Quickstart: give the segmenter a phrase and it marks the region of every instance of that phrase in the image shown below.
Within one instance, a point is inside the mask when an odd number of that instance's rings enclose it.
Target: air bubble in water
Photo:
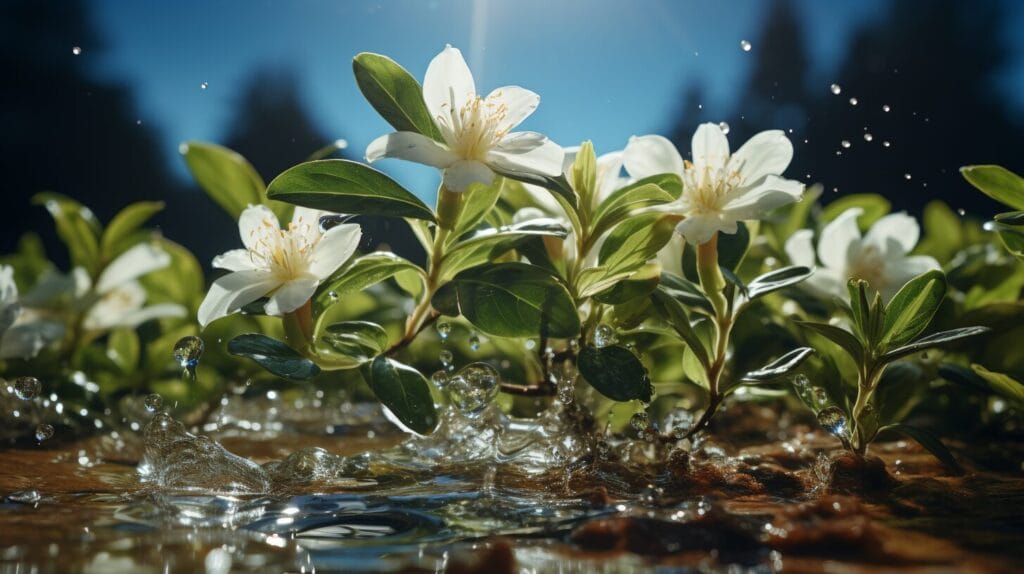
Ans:
[[[162,396],[156,393],[154,393],[145,397],[144,401],[144,405],[147,411],[152,413],[157,411],[162,408],[163,404],[163,400]]]
[[[35,437],[37,441],[42,442],[52,437],[54,433],[54,428],[51,424],[42,423],[37,426],[35,430]]]
[[[841,142],[841,146],[846,149],[850,148],[852,144],[851,143],[849,140],[842,140]]]
[[[36,377],[24,376],[16,379],[14,383],[14,390],[17,397],[26,401],[35,399],[39,394],[41,390],[41,383]]]
[[[446,342],[451,332],[451,324],[447,322],[440,322],[436,324],[436,329],[441,340]]]
[[[638,411],[631,416],[630,425],[635,431],[641,432],[647,429],[650,421],[648,413],[645,411]]]
[[[608,325],[604,324],[600,324],[595,328],[594,335],[594,345],[599,348],[607,347],[618,343],[618,338],[614,329]]]
[[[192,371],[196,368],[203,353],[204,349],[204,344],[201,338],[194,336],[185,336],[178,340],[174,347],[173,353],[175,359],[181,367],[187,370]]]
[[[72,54],[76,56],[81,54],[83,49],[79,46],[74,46],[71,51],[72,51]]]
[[[831,434],[845,441],[847,440],[849,431],[847,418],[844,412],[838,406],[830,406],[821,410],[817,416],[819,424]]]
[[[741,49],[746,52],[750,52],[752,48],[752,44],[750,42],[746,40],[742,40],[740,43]]]
[[[849,104],[853,106],[854,106],[858,105],[859,101],[857,98],[853,97],[852,96],[849,100]]]
[[[446,388],[449,400],[458,410],[469,416],[475,416],[481,413],[497,396],[499,389],[500,377],[497,371],[491,365],[481,362],[474,362],[464,367],[452,376]]]
[[[728,123],[723,121],[719,123],[719,127],[723,134],[728,134],[730,131],[730,127]]]
[[[830,89],[831,93],[835,95],[839,95],[841,93],[842,89],[840,85],[835,83],[831,84]]]

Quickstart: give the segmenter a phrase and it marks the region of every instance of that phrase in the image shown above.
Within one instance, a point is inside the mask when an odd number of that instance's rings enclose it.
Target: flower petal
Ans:
[[[319,284],[319,280],[311,275],[294,279],[283,285],[271,296],[265,307],[265,312],[269,315],[281,315],[296,310],[310,300]]]
[[[929,256],[912,256],[892,259],[886,262],[885,271],[887,281],[881,292],[884,300],[888,302],[908,281],[930,270],[942,269],[937,260]]]
[[[739,220],[748,220],[761,219],[769,210],[800,200],[804,190],[804,184],[794,180],[789,180],[776,176],[767,176],[753,185],[734,189],[728,193],[721,208],[723,212],[729,213],[732,218]]]
[[[495,177],[495,173],[486,165],[480,162],[473,160],[461,160],[454,163],[444,171],[443,180],[443,185],[449,190],[453,192],[460,193],[466,190],[475,183],[482,183],[489,186],[493,181]]]
[[[792,234],[786,241],[784,249],[791,263],[802,266],[815,267],[815,252],[813,244],[813,231],[808,229],[800,229]]]
[[[476,90],[473,76],[460,51],[448,45],[430,62],[424,78],[423,87],[423,95],[425,103],[432,117],[450,117],[453,113],[459,113],[466,103],[476,97]]]
[[[18,294],[17,286],[14,280],[13,273],[13,268],[9,265],[0,265],[0,305],[8,305],[13,303],[17,300]]]
[[[447,167],[459,158],[458,156],[431,139],[418,133],[402,131],[384,135],[372,141],[366,149],[365,158],[369,164],[383,158],[396,158],[423,164],[442,169]]]
[[[767,175],[781,175],[791,162],[793,155],[793,145],[782,130],[771,130],[760,132],[751,138],[732,155],[729,161],[729,171],[738,170],[742,176],[743,186],[756,181]]]
[[[828,267],[844,268],[850,254],[850,250],[858,245],[861,235],[858,225],[857,220],[864,211],[860,208],[850,208],[843,212],[823,228],[820,235],[818,247],[818,256],[820,261]]]
[[[116,287],[141,276],[168,266],[171,261],[170,256],[157,246],[147,243],[141,243],[124,252],[106,267],[100,275],[95,287],[96,291],[100,293],[105,293]]]
[[[714,169],[727,166],[730,151],[728,140],[721,128],[716,124],[708,122],[700,125],[692,138],[691,147],[694,166],[699,174],[708,165]]]
[[[602,201],[618,189],[624,186],[628,180],[622,177],[621,174],[624,161],[624,153],[620,151],[607,153],[597,158],[597,191],[596,198],[598,202]]]
[[[64,324],[58,321],[42,320],[16,325],[5,331],[0,339],[0,359],[10,359],[14,358],[27,359],[34,357],[49,344],[63,338],[65,330]]]
[[[517,132],[506,135],[487,155],[487,162],[500,170],[516,173],[536,174],[553,177],[563,174],[564,149],[541,134],[534,132]]]
[[[846,299],[847,295],[846,285],[848,280],[842,268],[820,267],[815,267],[813,274],[804,281],[799,284],[813,294],[823,299],[831,300],[833,298]]]
[[[213,260],[211,265],[215,268],[224,269],[230,271],[240,271],[256,268],[247,249],[234,249],[217,256]]]
[[[202,328],[217,319],[237,311],[243,306],[256,300],[274,290],[281,283],[270,272],[259,270],[245,270],[231,273],[220,278],[213,282],[198,311],[198,320]]]
[[[320,280],[324,280],[332,274],[352,256],[359,244],[361,237],[361,227],[357,224],[340,224],[330,229],[322,235],[314,247],[312,253],[312,259],[308,272]]]
[[[254,248],[263,234],[269,231],[276,231],[280,229],[280,223],[275,214],[266,205],[250,205],[239,215],[239,226],[240,236],[244,246],[251,251]]]
[[[884,254],[888,257],[905,255],[913,250],[919,240],[920,228],[916,219],[904,212],[900,212],[887,215],[877,220],[865,234],[864,241],[865,245],[874,245]]]
[[[500,106],[504,106],[504,129],[509,130],[517,126],[534,112],[540,103],[540,95],[518,86],[505,86],[491,92],[486,99],[490,103]]]
[[[658,135],[632,136],[623,152],[623,163],[626,170],[633,179],[640,179],[666,173],[681,175],[683,171],[683,160],[675,145],[665,137]]]
[[[680,222],[675,230],[690,244],[697,245],[708,242],[716,233],[721,232],[731,234],[737,232],[737,220],[728,217],[724,214],[712,213],[714,214],[696,214],[688,217]]]

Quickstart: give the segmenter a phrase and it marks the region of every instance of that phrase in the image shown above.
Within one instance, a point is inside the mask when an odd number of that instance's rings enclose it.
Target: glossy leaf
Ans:
[[[788,374],[797,368],[809,357],[814,353],[814,350],[808,347],[800,347],[786,353],[777,359],[756,370],[748,372],[742,377],[742,381],[747,382],[761,382],[773,379]]]
[[[789,266],[768,272],[754,279],[747,285],[748,297],[753,299],[784,288],[797,284],[811,276],[813,270],[807,267],[801,266]]]
[[[884,427],[880,430],[892,430],[910,438],[917,442],[943,463],[952,474],[959,475],[963,474],[963,470],[952,454],[940,440],[930,433],[922,429],[902,424],[892,424]]]
[[[990,332],[991,328],[980,326],[972,326],[944,331],[930,335],[906,345],[890,350],[881,357],[881,361],[888,362],[931,348],[948,344]]]
[[[502,177],[498,177],[488,186],[479,183],[469,186],[471,187],[462,193],[463,203],[452,234],[452,239],[458,239],[464,234],[471,231],[492,212],[505,187],[506,179]]]
[[[802,327],[813,331],[821,335],[843,348],[858,364],[864,356],[864,349],[857,337],[848,331],[839,327],[823,323],[796,321],[796,324]]]
[[[946,289],[946,280],[942,271],[932,270],[915,277],[900,289],[885,308],[885,316],[881,344],[887,348],[903,345],[918,336],[928,325],[944,298]]]
[[[366,288],[406,270],[422,275],[422,270],[417,266],[409,261],[389,252],[376,252],[353,259],[344,267],[327,281],[319,287],[314,297],[313,309],[315,315],[319,315],[322,311],[334,303],[343,299],[346,295]]]
[[[679,215],[660,213],[646,213],[632,217],[616,226],[602,243],[599,253],[599,264],[607,269],[608,275],[637,269],[656,256],[672,237],[677,223],[683,218]]]
[[[338,353],[352,360],[356,363],[361,363],[376,357],[388,348],[388,337],[386,331],[378,324],[366,321],[344,321],[327,326],[321,338]]]
[[[711,314],[713,308],[711,303],[698,285],[688,280],[668,272],[663,272],[661,278],[661,289],[666,293],[682,303],[690,307],[700,309]]]
[[[722,233],[718,233],[718,266],[733,272],[737,269],[745,256],[749,248],[751,239],[750,232],[747,226],[744,222],[738,222],[736,233],[732,234]]]
[[[651,295],[652,302],[663,317],[672,327],[705,369],[711,366],[708,351],[695,330],[683,305],[678,299],[659,289]]]
[[[214,144],[192,141],[183,144],[180,148],[189,169],[196,181],[216,203],[222,207],[232,218],[237,219],[243,210],[249,205],[258,205],[264,203],[265,189],[264,182],[258,173],[246,159],[236,152],[225,147]]]
[[[1005,247],[1010,253],[1020,260],[1024,260],[1024,211],[1020,212],[1013,212],[996,215],[993,225]]]
[[[363,375],[369,387],[384,406],[406,427],[419,434],[427,434],[433,431],[437,424],[438,418],[436,410],[427,381],[419,371],[384,356],[379,356],[363,367]]]
[[[440,141],[440,134],[425,104],[420,84],[401,66],[386,56],[365,52],[357,55],[353,60],[353,71],[358,87],[366,99],[382,117],[398,131],[412,131]]]
[[[605,199],[598,207],[593,218],[593,235],[598,236],[626,218],[629,214],[638,209],[668,203],[677,199],[682,191],[682,182],[678,175],[672,174],[662,174],[648,177],[617,190]]]
[[[548,271],[538,267],[522,263],[511,262],[475,267],[461,272],[435,294],[432,303],[436,309],[447,315],[462,315],[484,334],[505,337],[531,337],[540,335],[557,338],[569,338],[579,334],[580,324],[575,303],[565,285]]]
[[[557,219],[535,219],[504,227],[485,229],[459,242],[449,249],[441,263],[442,277],[449,277],[460,271],[483,263],[516,247],[518,243],[529,237],[547,237],[566,238],[568,231]]]
[[[311,208],[346,214],[373,215],[411,218],[434,221],[434,214],[423,202],[385,174],[361,163],[347,160],[320,160],[300,164],[285,171],[272,181],[268,189],[268,196],[273,199]]]
[[[1024,405],[1024,384],[1007,375],[989,370],[982,366],[977,364],[971,364],[972,370],[986,382],[991,390],[1005,398],[1019,405]]]
[[[499,169],[491,168],[498,174],[520,182],[535,185],[547,189],[558,199],[565,202],[568,207],[567,212],[571,211],[574,212],[578,209],[578,197],[564,175],[560,175],[556,177],[543,176],[533,173]]]
[[[589,345],[580,350],[577,360],[577,366],[580,373],[588,383],[602,394],[615,401],[640,400],[648,403],[652,399],[653,388],[646,368],[637,356],[627,348],[617,345],[597,348]]]
[[[661,266],[655,262],[641,267],[627,278],[618,281],[610,288],[594,295],[594,299],[602,303],[613,305],[619,305],[638,298],[644,298],[650,295],[657,287],[660,282]]]
[[[130,239],[133,234],[148,220],[164,208],[164,201],[143,201],[131,204],[117,213],[107,226],[102,235],[100,248],[105,257],[112,258],[119,247],[126,247],[120,244]]]
[[[993,199],[1015,210],[1024,210],[1024,178],[998,165],[976,165],[962,167],[960,171],[964,178],[975,187]]]
[[[282,342],[262,334],[243,334],[231,340],[228,345],[228,352],[233,355],[251,359],[270,373],[289,380],[299,381],[311,378],[320,373],[320,368],[312,361]]]

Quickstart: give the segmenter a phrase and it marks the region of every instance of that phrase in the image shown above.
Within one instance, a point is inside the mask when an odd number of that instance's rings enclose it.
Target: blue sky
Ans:
[[[286,67],[294,70],[306,103],[325,135],[347,138],[357,156],[373,138],[390,130],[360,95],[351,74],[351,57],[362,50],[389,54],[420,80],[429,61],[447,42],[464,50],[481,91],[516,83],[541,94],[541,106],[523,127],[543,132],[565,146],[591,138],[600,152],[621,148],[630,135],[666,129],[677,112],[682,89],[695,82],[706,89],[705,111],[726,115],[733,107],[752,63],[766,1],[646,0],[587,2],[580,0],[402,0],[371,2],[312,0],[179,0],[171,3],[160,0],[98,0],[93,16],[106,45],[94,55],[83,45],[83,64],[100,77],[130,85],[142,121],[159,130],[166,156],[185,174],[176,155],[177,143],[185,139],[222,140],[241,88],[260,67]],[[886,0],[833,1],[797,0],[811,56],[811,77],[825,89],[837,79],[831,76],[851,31],[885,13]],[[433,173],[389,160],[381,165],[424,196],[432,196]],[[1024,90],[1024,57],[1019,53],[1014,67],[1006,73],[1008,89]],[[1024,3],[1009,3],[1013,12],[1008,28],[1024,29]],[[754,42],[750,53],[739,48],[742,40]]]

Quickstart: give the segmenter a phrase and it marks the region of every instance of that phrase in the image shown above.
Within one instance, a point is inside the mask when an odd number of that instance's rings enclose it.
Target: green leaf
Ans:
[[[463,192],[463,203],[452,234],[450,238],[455,239],[472,230],[492,212],[505,187],[506,178],[497,177],[489,187],[482,184],[475,184]]]
[[[165,204],[161,201],[144,201],[130,204],[113,217],[103,233],[101,241],[101,250],[105,257],[109,259],[115,256],[120,247],[125,247],[120,244],[130,239],[131,235],[153,216],[164,208]]]
[[[960,171],[964,178],[975,187],[993,199],[1015,210],[1024,210],[1024,178],[1000,166],[994,165],[963,166]]]
[[[914,440],[927,450],[943,463],[952,474],[959,475],[963,474],[963,470],[951,453],[939,439],[930,433],[922,429],[902,424],[892,424],[884,427],[880,430],[890,430],[895,431]]]
[[[419,434],[428,434],[434,430],[439,420],[427,381],[419,371],[396,361],[383,356],[379,356],[370,363],[364,366],[362,372],[367,383],[378,399],[406,427]]]
[[[1007,250],[1018,259],[1024,260],[1024,211],[1017,211],[996,215],[994,219],[993,226]]]
[[[652,294],[652,302],[660,313],[669,323],[705,369],[709,368],[711,364],[708,351],[695,330],[683,305],[677,298],[673,297],[663,290],[659,289]]]
[[[71,199],[56,193],[45,192],[34,195],[31,202],[45,207],[55,221],[57,233],[68,249],[72,264],[96,272],[100,263],[99,239],[102,232],[102,226],[90,209]]]
[[[364,321],[344,321],[327,326],[321,338],[338,353],[350,359],[356,364],[361,364],[379,355],[388,348],[388,337],[384,328],[375,323]]]
[[[616,401],[640,400],[648,403],[652,399],[653,388],[647,370],[637,356],[627,348],[618,345],[597,348],[589,345],[580,350],[577,360],[577,366],[586,381],[603,395]]]
[[[253,333],[240,335],[231,340],[228,344],[228,352],[233,355],[251,359],[269,372],[282,378],[295,381],[307,380],[320,373],[320,368],[312,361],[282,342],[265,335]]]
[[[801,347],[793,350],[786,353],[777,359],[756,370],[748,372],[740,379],[744,382],[762,382],[782,376],[791,372],[801,365],[808,357],[814,353],[814,350],[809,347]]]
[[[798,283],[811,276],[813,270],[807,267],[799,266],[790,266],[771,271],[760,276],[751,281],[747,286],[747,290],[749,299],[753,299]]]
[[[434,222],[434,213],[419,199],[383,173],[358,162],[335,159],[308,162],[292,167],[275,178],[268,188],[268,197],[289,203],[336,213],[414,218]]]
[[[575,217],[575,212],[578,208],[578,198],[565,176],[561,175],[554,177],[544,176],[532,173],[495,168],[492,165],[492,170],[498,174],[511,179],[545,188],[568,207],[565,211],[574,213],[569,217]]]
[[[419,267],[409,261],[389,252],[376,252],[353,259],[327,281],[319,287],[313,299],[313,311],[315,316],[320,315],[324,309],[341,300],[348,294],[359,291],[393,276],[400,272],[408,270],[423,276],[423,272]]]
[[[569,232],[558,220],[545,218],[525,221],[517,224],[483,230],[459,242],[449,249],[441,263],[441,278],[447,278],[465,269],[482,264],[514,248],[523,240],[530,237],[547,237],[565,238]]]
[[[261,177],[247,160],[236,152],[225,147],[208,143],[190,141],[183,144],[180,148],[188,167],[197,183],[206,191],[209,196],[233,218],[237,219],[243,210],[250,204],[257,205],[265,203],[265,186]]]
[[[624,219],[631,213],[638,209],[668,203],[677,199],[682,191],[682,182],[678,175],[672,174],[661,174],[645,178],[617,190],[605,199],[598,207],[593,219],[593,235],[597,237]]]
[[[914,278],[901,288],[885,308],[885,316],[881,344],[885,348],[893,348],[911,341],[927,327],[945,296],[946,282],[944,274],[938,270],[931,270]]]
[[[843,329],[829,324],[812,322],[796,321],[797,325],[815,332],[835,343],[848,353],[855,362],[859,364],[864,356],[864,349],[861,343],[855,335]]]
[[[132,374],[138,366],[141,350],[140,340],[134,329],[126,328],[119,328],[111,331],[108,337],[106,354],[118,367],[123,374]]]
[[[557,338],[575,337],[579,334],[580,324],[575,304],[566,286],[548,271],[538,267],[522,263],[511,262],[475,267],[461,272],[439,290],[432,299],[433,306],[444,314],[453,315],[460,314],[485,334],[506,337],[530,337],[539,335]]]
[[[822,224],[829,223],[849,208],[860,208],[864,211],[857,219],[861,231],[866,231],[874,222],[891,211],[891,203],[881,195],[875,194],[850,194],[837,199],[823,208],[821,215]]]
[[[749,230],[745,223],[739,222],[737,225],[737,232],[733,234],[719,233],[718,238],[718,266],[731,271],[735,271],[741,263],[749,248],[751,238]]]
[[[926,349],[951,343],[992,331],[988,327],[978,326],[972,326],[944,331],[927,336],[912,343],[890,350],[879,359],[883,362],[890,362],[908,355],[920,352]]]
[[[570,173],[572,180],[572,186],[586,206],[592,205],[592,198],[596,196],[597,186],[597,160],[592,143],[586,140],[581,146],[572,165]]]
[[[683,218],[679,215],[660,213],[644,213],[630,218],[615,227],[602,244],[599,253],[599,264],[605,267],[609,275],[637,269],[656,256],[672,237],[677,223]]]
[[[671,296],[683,304],[693,308],[699,309],[709,313],[713,313],[713,306],[700,287],[696,284],[688,280],[668,272],[663,272],[661,278],[661,289],[667,294]]]
[[[655,262],[641,267],[627,278],[620,280],[610,288],[594,295],[594,299],[602,303],[613,305],[619,305],[638,298],[646,297],[654,291],[660,282],[661,265]]]
[[[1018,405],[1024,405],[1024,384],[1002,373],[991,371],[980,365],[976,364],[972,364],[971,369],[986,382],[991,390]]]
[[[847,287],[850,297],[850,301],[851,317],[856,328],[861,334],[867,334],[869,330],[870,308],[867,295],[868,283],[860,279],[849,279],[847,283]]]
[[[424,101],[422,87],[404,68],[386,56],[365,52],[357,55],[353,60],[353,71],[358,87],[366,99],[382,117],[398,131],[412,131],[440,141],[440,134]]]

